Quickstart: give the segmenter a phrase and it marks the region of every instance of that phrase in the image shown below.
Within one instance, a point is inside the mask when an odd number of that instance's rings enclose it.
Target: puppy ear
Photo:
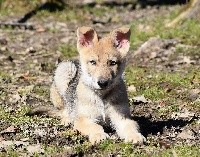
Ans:
[[[126,26],[119,28],[114,30],[114,31],[111,32],[111,37],[113,40],[114,45],[119,52],[120,52],[122,56],[126,56],[127,52],[129,51],[130,45],[130,38],[131,32],[129,27],[124,27]]]
[[[95,42],[99,41],[98,40],[98,37],[96,32],[93,28],[89,27],[88,27],[82,26],[84,27],[79,27],[77,30],[77,47],[79,51],[82,48],[89,48],[93,46]]]

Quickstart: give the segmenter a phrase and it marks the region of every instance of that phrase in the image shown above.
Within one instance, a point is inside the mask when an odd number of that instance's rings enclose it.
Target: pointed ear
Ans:
[[[84,27],[79,27],[77,30],[77,47],[79,51],[82,48],[88,48],[93,46],[95,42],[99,41],[98,40],[98,37],[96,32],[93,28],[89,27],[88,27],[82,26]]]
[[[127,52],[129,51],[130,45],[130,38],[131,32],[129,27],[124,27],[126,26],[119,28],[114,30],[114,31],[111,32],[111,38],[113,39],[114,45],[119,52],[120,52],[122,56],[126,56]]]

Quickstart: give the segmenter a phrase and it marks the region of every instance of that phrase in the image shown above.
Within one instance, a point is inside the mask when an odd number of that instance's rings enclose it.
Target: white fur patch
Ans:
[[[82,72],[82,74],[81,74],[83,82],[88,86],[96,89],[100,89],[99,85],[97,84],[97,80],[94,78],[90,76],[89,76],[86,66],[85,67],[83,63],[81,66]]]
[[[70,81],[75,77],[77,69],[74,63],[73,63],[69,61],[67,62],[63,62],[59,64],[55,72],[55,74],[54,78],[55,84],[58,89],[58,92],[59,90],[61,94],[64,94],[66,91],[68,87]]]

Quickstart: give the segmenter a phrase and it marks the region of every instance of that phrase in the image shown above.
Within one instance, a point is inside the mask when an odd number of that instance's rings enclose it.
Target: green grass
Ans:
[[[160,37],[165,39],[169,39],[173,38],[180,39],[182,44],[184,44],[194,46],[198,46],[200,45],[200,41],[198,40],[200,37],[200,26],[199,21],[195,20],[189,20],[185,21],[182,25],[178,25],[177,27],[173,28],[167,28],[164,26],[164,22],[166,22],[162,20],[166,17],[159,17],[161,18],[157,18],[156,21],[148,21],[148,19],[141,21],[134,22],[131,26],[132,30],[131,43],[132,43],[131,47],[133,48],[138,46],[142,43],[146,41],[151,37],[159,36]],[[143,31],[138,29],[138,25],[141,24],[141,23],[145,25],[150,26],[150,30],[148,31]]]
[[[0,71],[0,83],[7,83],[11,82],[12,76],[10,74],[3,71]]]
[[[49,92],[50,88],[49,90],[50,87],[49,86],[45,86],[39,85],[41,86],[35,86],[33,89],[33,93],[37,94],[37,95],[45,97],[49,97]]]
[[[64,58],[69,59],[73,57],[77,56],[78,52],[77,53],[77,48],[74,46],[63,44],[61,44],[58,48],[58,49],[61,53]]]
[[[115,9],[111,7],[107,6],[97,7],[92,7],[85,5],[84,6],[80,8],[80,7],[74,5],[73,2],[67,2],[66,5],[65,5],[59,2],[61,1],[55,0],[50,0],[46,2],[50,2],[55,5],[63,9],[58,9],[53,11],[46,9],[40,10],[36,12],[38,13],[33,16],[37,18],[37,19],[44,20],[49,17],[49,13],[53,16],[59,21],[67,22],[68,21],[74,21],[79,20],[77,21],[85,22],[85,20],[89,20],[88,18],[88,14],[91,14],[96,17],[104,17],[106,12],[115,12]],[[40,0],[31,0],[33,1],[25,0],[19,0],[15,2],[16,1],[6,0],[0,0],[0,5],[1,9],[0,11],[0,15],[8,15],[13,13],[11,12],[15,12],[17,16],[18,15],[20,16],[24,15],[30,11],[35,9],[42,4]],[[11,3],[11,4],[16,7],[13,7],[9,5]]]
[[[183,103],[190,108],[195,108],[196,110],[200,110],[199,102],[192,102],[187,98],[189,94],[187,94],[190,89],[198,88],[198,84],[192,83],[194,77],[198,80],[200,80],[200,71],[196,68],[191,67],[187,69],[184,69],[189,72],[185,74],[184,73],[176,72],[170,73],[166,71],[157,71],[151,68],[140,68],[135,66],[135,67],[131,66],[126,69],[126,81],[127,85],[133,85],[135,86],[137,91],[135,92],[129,92],[129,97],[131,98],[138,95],[144,95],[145,97],[153,102],[163,102],[168,105],[166,105],[156,111],[161,115],[179,111],[179,105],[183,104]]]
[[[128,85],[134,84],[132,85],[134,85],[140,89],[142,89],[145,91],[153,91],[164,90],[162,86],[162,83],[167,83],[175,88],[178,87],[187,88],[191,88],[193,85],[191,83],[192,78],[196,75],[199,77],[199,72],[194,70],[185,75],[186,74],[181,74],[177,72],[172,72],[174,73],[155,71],[157,70],[147,68],[147,69],[136,67],[128,67],[126,70],[126,80]],[[162,92],[159,93],[162,94]]]
[[[44,122],[56,122],[56,119],[50,118],[43,118],[35,116],[35,117],[26,116],[26,114],[30,109],[30,107],[26,106],[21,106],[20,108],[16,109],[14,113],[11,111],[10,111],[4,107],[5,108],[1,107],[0,108],[0,119],[8,122],[13,125],[18,125],[35,123]]]
[[[184,69],[180,72],[176,72],[170,73],[166,71],[157,71],[152,68],[142,68],[135,66],[129,66],[126,70],[126,75],[127,85],[134,85],[138,91],[129,93],[129,98],[139,95],[143,95],[148,99],[154,102],[160,102],[164,101],[167,105],[166,105],[156,111],[161,115],[167,115],[179,111],[179,106],[185,103],[187,108],[193,107],[196,111],[200,109],[200,102],[192,102],[186,98],[188,90],[200,87],[199,86],[198,80],[200,80],[200,69],[192,65],[189,67]],[[105,156],[112,155],[124,156],[145,157],[149,156],[156,157],[160,156],[165,157],[177,156],[184,157],[195,157],[199,156],[199,145],[187,145],[183,143],[179,145],[173,145],[169,148],[163,148],[158,144],[151,143],[152,141],[144,146],[135,146],[130,143],[125,143],[121,140],[106,140],[97,145],[92,146],[85,137],[72,132],[66,129],[67,130],[62,132],[62,136],[68,138],[72,139],[73,144],[72,153],[89,153],[95,156]],[[168,20],[173,18],[178,14],[178,10],[168,15],[151,20],[145,19],[134,21],[131,25],[132,32],[131,41],[131,49],[135,49],[151,37],[157,36],[168,39],[171,38],[179,38],[182,44],[193,46],[186,51],[184,47],[177,46],[175,55],[170,56],[171,61],[180,54],[192,56],[199,55],[200,37],[200,25],[198,21],[194,20],[188,20],[175,28],[165,28],[163,23],[165,18]],[[7,124],[17,126],[45,123],[55,125],[59,124],[60,121],[54,118],[42,117],[32,116],[34,117],[27,116],[26,114],[30,109],[27,104],[16,104],[14,112],[5,107],[11,104],[1,104],[0,111],[0,119]],[[113,12],[116,10],[110,7],[94,8],[86,6],[81,9],[73,7],[62,11],[57,11],[50,14],[57,20],[61,22],[66,22],[76,20],[83,22],[87,19],[88,13],[93,14],[93,16],[102,18],[108,12]],[[13,2],[15,7],[11,7],[1,8],[0,15],[9,15],[14,11],[20,17],[38,5],[42,1],[36,0],[30,2],[28,0],[24,1],[20,1],[19,5],[15,5],[19,1]],[[21,96],[26,96],[31,93],[32,93],[45,98],[49,97],[49,87],[46,85],[35,85],[34,87],[28,86],[25,88],[18,89]],[[61,52],[61,57],[68,59],[72,58],[78,55],[76,45],[60,44],[57,50]],[[57,145],[43,144],[42,147],[45,151],[44,156],[46,156],[67,151],[64,146]],[[4,85],[12,82],[12,76],[5,72],[1,71],[0,74],[0,84]],[[11,147],[4,152],[0,152],[0,156],[20,156],[21,152]],[[46,10],[44,10],[39,12],[34,18],[43,19],[48,18],[50,13]],[[54,64],[50,63],[45,63],[43,71],[50,71],[54,68]],[[0,91],[0,99],[7,99],[9,96],[6,91]],[[143,24],[150,27],[150,30],[146,31],[141,30],[137,27],[141,24]],[[23,128],[20,133],[24,137],[30,137]],[[0,6],[6,3],[9,3],[9,1],[0,0]],[[11,40],[16,40],[15,37],[10,36]],[[32,156],[41,156],[41,154],[35,154]],[[49,31],[55,32],[59,30],[50,30]],[[193,83],[195,78],[197,83]]]
[[[131,144],[127,144],[119,142],[120,143],[113,143],[107,144],[107,146],[102,149],[102,145],[103,145],[108,141],[104,141],[104,143],[101,143],[98,147],[97,151],[93,152],[91,155],[107,156],[112,154],[127,157],[146,157],[150,156],[155,157],[161,157],[159,156],[165,157],[169,157],[177,155],[177,156],[186,157],[190,156],[191,157],[197,157],[199,153],[199,146],[194,146],[182,145],[172,146],[168,149],[158,147],[154,146],[147,146],[144,148],[138,149]],[[44,146],[45,153],[44,156],[57,154],[66,151],[66,149],[62,147],[48,146]],[[86,144],[82,144],[75,147],[75,152],[76,150],[77,154],[81,154],[85,152],[90,148],[91,150],[91,145]],[[13,148],[9,148],[6,153],[0,153],[0,155],[16,156],[16,157],[20,156],[20,153],[15,151],[14,150]],[[41,154],[35,154],[32,156],[36,157],[41,156]]]

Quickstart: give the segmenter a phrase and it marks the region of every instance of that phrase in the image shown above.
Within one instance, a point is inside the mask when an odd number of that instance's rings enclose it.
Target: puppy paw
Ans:
[[[109,138],[109,135],[105,133],[95,133],[97,134],[90,135],[89,138],[90,142],[93,144],[101,142],[101,141],[107,139],[105,138]]]
[[[134,144],[141,144],[146,141],[146,138],[140,133],[137,132],[135,133],[130,134],[125,137],[125,142],[132,142]]]
[[[61,125],[68,126],[70,125],[70,120],[67,118],[62,118],[61,121]]]

